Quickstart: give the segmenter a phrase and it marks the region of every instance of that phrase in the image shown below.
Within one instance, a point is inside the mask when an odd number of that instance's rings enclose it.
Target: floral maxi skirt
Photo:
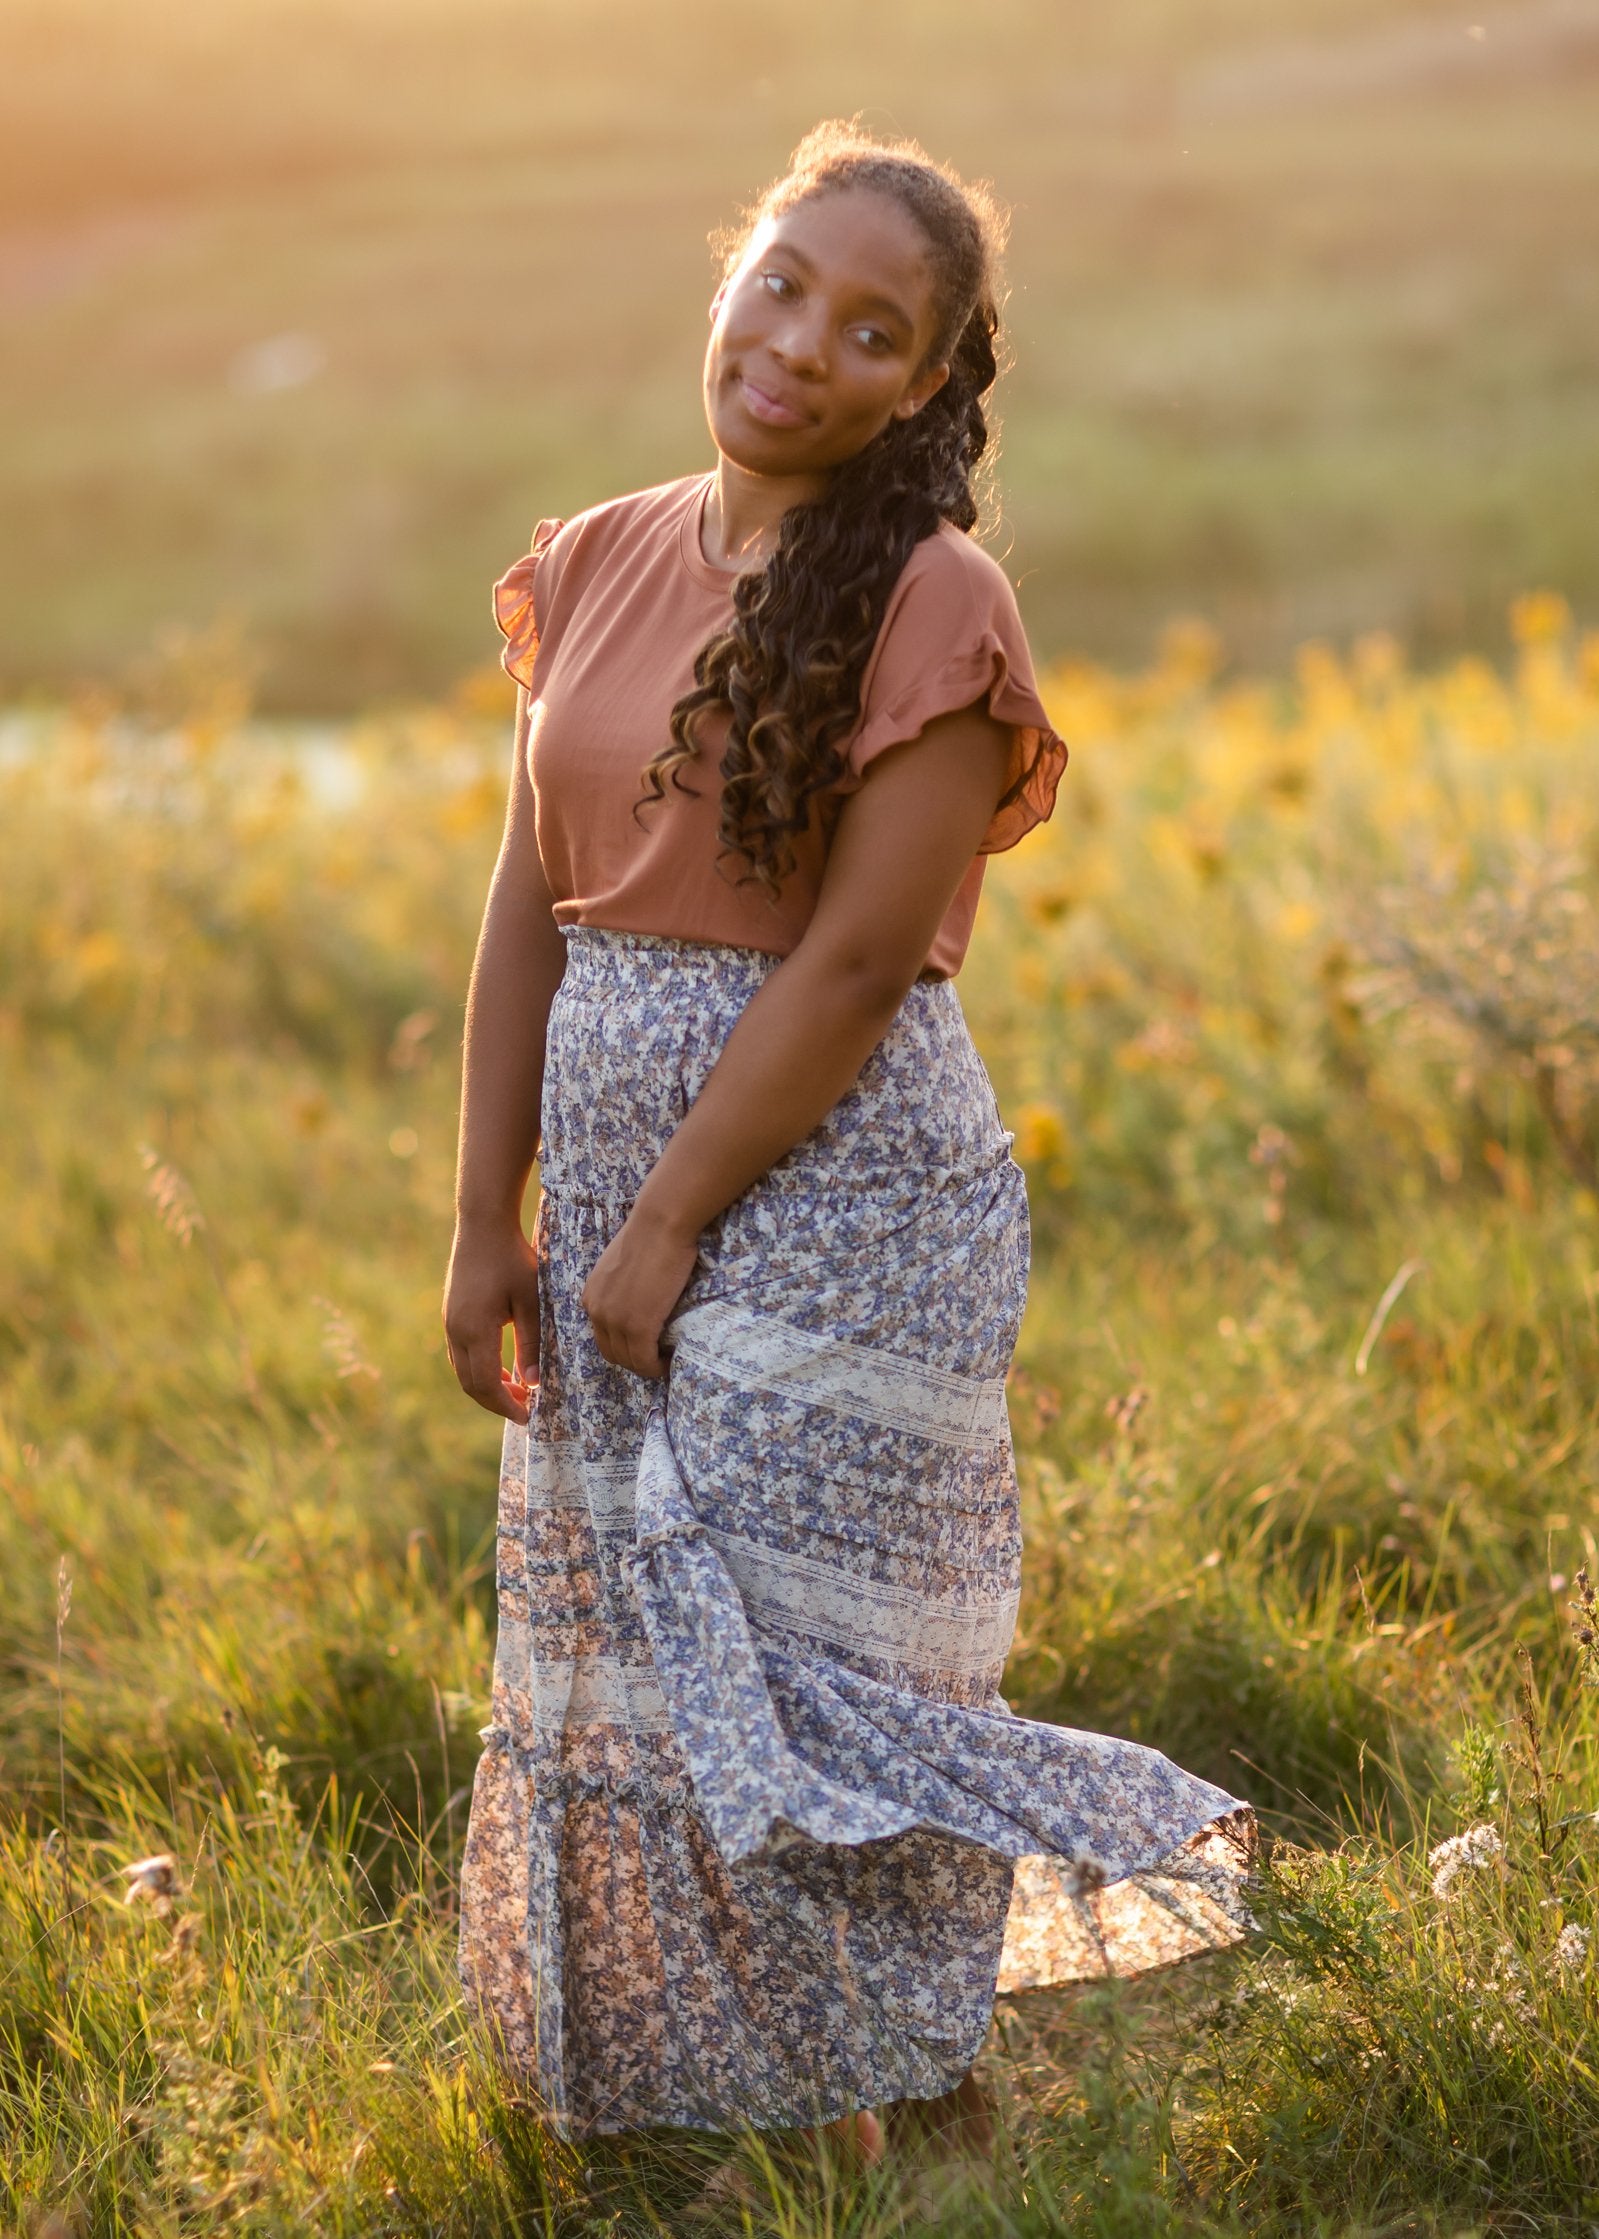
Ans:
[[[462,1874],[460,1963],[467,1992],[564,2129],[790,2127],[951,2088],[980,2050],[998,1992],[1144,1968],[1237,1939],[1244,1926],[1250,1807],[1145,1746],[1014,1716],[998,1689],[1016,1615],[1021,1544],[1004,1389],[1028,1282],[1026,1189],[951,982],[917,982],[851,1089],[824,1121],[705,1231],[691,1283],[667,1332],[669,1375],[652,1383],[603,1361],[579,1301],[582,1287],[774,958],[746,950],[576,927],[548,1028],[539,1221],[541,1380],[530,1426],[507,1425],[500,1493],[493,1718],[477,1770]]]

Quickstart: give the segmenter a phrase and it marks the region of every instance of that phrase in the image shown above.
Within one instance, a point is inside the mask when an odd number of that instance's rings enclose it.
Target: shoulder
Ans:
[[[528,548],[493,585],[493,617],[507,642],[500,659],[509,673],[533,691],[541,646],[552,650],[591,592],[601,597],[628,573],[658,564],[677,534],[683,507],[704,477],[689,476],[604,500],[570,517],[546,517],[537,523]]]
[[[1016,593],[1001,563],[972,537],[946,521],[914,547],[896,582],[885,615],[885,629],[897,620],[903,627],[913,616],[940,629],[959,628],[962,623],[980,629],[1017,616]]]
[[[915,546],[897,580],[862,678],[859,725],[844,747],[849,772],[840,789],[859,783],[872,761],[892,747],[913,741],[937,717],[983,703],[990,717],[1012,730],[1012,750],[1006,786],[979,852],[1001,852],[1050,813],[1067,752],[1043,705],[1013,585],[998,559],[951,524],[945,523]]]
[[[596,557],[617,547],[675,529],[683,507],[705,479],[703,473],[680,477],[602,500],[556,523],[550,547],[564,559],[581,552]]]
[[[948,521],[914,547],[891,591],[864,684],[868,692],[879,679],[942,661],[986,642],[1001,642],[1014,653],[1026,644],[1014,588],[1002,565],[983,547]]]
[[[941,522],[932,535],[923,538],[900,571],[900,589],[924,581],[950,596],[963,591],[988,606],[995,598],[1014,598],[1009,576],[989,550],[951,522]]]

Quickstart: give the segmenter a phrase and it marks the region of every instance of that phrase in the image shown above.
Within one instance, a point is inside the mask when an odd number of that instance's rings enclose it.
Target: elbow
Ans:
[[[850,1023],[866,1027],[884,1028],[898,1011],[916,977],[920,964],[851,947],[840,949],[817,959],[831,1001]]]

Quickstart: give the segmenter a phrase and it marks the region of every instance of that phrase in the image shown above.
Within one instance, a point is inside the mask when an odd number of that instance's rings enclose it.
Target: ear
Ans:
[[[902,419],[913,417],[948,380],[951,369],[949,361],[942,361],[926,374],[893,408],[893,415]]]
[[[725,277],[718,285],[709,307],[709,318],[714,324],[730,284],[730,279]]]

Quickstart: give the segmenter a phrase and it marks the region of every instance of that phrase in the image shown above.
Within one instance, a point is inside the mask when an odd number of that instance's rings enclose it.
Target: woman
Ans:
[[[885,2105],[929,2101],[981,2143],[982,2101],[969,2075],[997,1990],[1147,1965],[1236,1936],[1249,1807],[1144,1747],[1014,1718],[997,1690],[1015,1616],[1020,1544],[1003,1386],[1025,1297],[1026,1192],[954,991],[985,862],[1050,813],[1066,753],[1040,701],[1009,581],[969,535],[994,361],[997,212],[911,143],[880,144],[834,122],[813,131],[725,248],[703,381],[716,468],[546,522],[494,591],[507,669],[521,683],[509,811],[472,980],[465,1051],[458,1222],[444,1308],[451,1360],[467,1393],[505,1419],[494,1711],[475,1785],[462,1881],[462,1976],[560,2125],[580,2130],[831,2126],[876,2159]],[[540,1134],[540,1197],[532,1247],[520,1211]]]

